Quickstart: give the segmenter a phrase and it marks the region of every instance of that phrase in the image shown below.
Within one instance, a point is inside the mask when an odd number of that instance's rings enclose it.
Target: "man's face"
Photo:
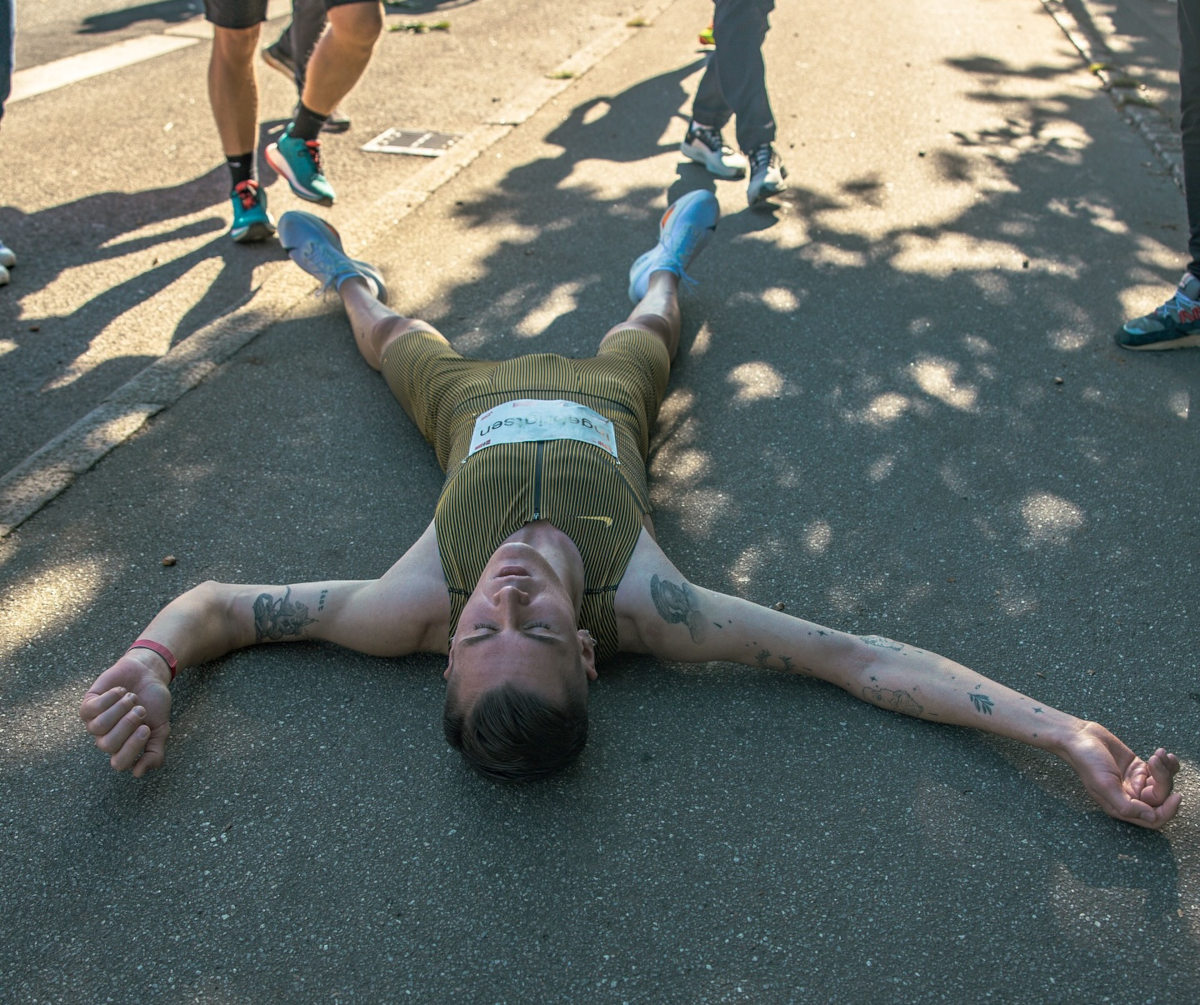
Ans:
[[[595,679],[594,648],[587,631],[578,629],[575,603],[556,571],[535,548],[520,542],[505,542],[493,553],[460,617],[444,677],[456,686],[460,702],[468,709],[482,693],[507,682],[533,692],[557,705],[573,688],[586,687],[586,680]]]

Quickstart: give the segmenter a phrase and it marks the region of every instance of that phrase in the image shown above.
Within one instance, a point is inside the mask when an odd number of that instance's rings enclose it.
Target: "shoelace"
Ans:
[[[764,170],[768,170],[776,158],[775,150],[769,145],[765,145],[755,149],[750,156],[751,164],[753,171]]]
[[[305,145],[312,159],[314,168],[317,172],[321,172],[321,153],[320,151],[321,143],[320,139],[314,140],[306,140]]]
[[[697,126],[693,126],[692,134],[694,138],[698,139],[711,150],[722,151],[729,149],[724,142],[720,131],[709,127]]]
[[[258,201],[258,190],[259,186],[252,180],[248,180],[240,183],[234,189],[235,194],[240,198],[243,209],[248,210],[256,206]]]

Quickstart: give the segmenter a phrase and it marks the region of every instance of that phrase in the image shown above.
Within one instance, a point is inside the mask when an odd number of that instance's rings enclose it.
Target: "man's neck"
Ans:
[[[549,563],[566,587],[578,610],[582,600],[585,578],[582,556],[572,539],[548,521],[538,520],[524,525],[508,537],[506,541],[516,541],[534,548]]]

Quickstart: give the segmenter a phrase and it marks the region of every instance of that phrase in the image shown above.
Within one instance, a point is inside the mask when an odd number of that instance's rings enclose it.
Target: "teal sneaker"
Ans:
[[[669,206],[660,221],[660,235],[658,244],[635,261],[630,269],[628,293],[631,301],[636,304],[647,294],[650,273],[661,270],[670,271],[688,283],[696,283],[686,274],[686,269],[707,243],[715,230],[720,215],[719,204],[714,194],[706,190],[696,190],[685,195]]]
[[[327,206],[332,205],[336,196],[334,192],[321,170],[320,140],[305,140],[290,136],[290,125],[278,141],[267,146],[265,150],[265,157],[275,170],[287,180],[293,192],[302,199]]]
[[[1116,336],[1116,343],[1123,348],[1134,350],[1164,350],[1200,346],[1200,279],[1189,271],[1183,275],[1173,296],[1150,314],[1126,322]]]
[[[247,180],[238,184],[231,194],[233,209],[233,224],[230,231],[231,238],[237,243],[247,243],[260,241],[270,238],[276,231],[275,221],[267,211],[267,196],[256,180]]]
[[[279,234],[281,243],[293,261],[309,274],[323,282],[325,288],[339,289],[342,283],[353,276],[365,279],[374,296],[383,303],[387,303],[388,293],[382,274],[368,263],[349,258],[344,252],[340,237],[336,229],[315,215],[299,211],[287,211],[280,217]]]

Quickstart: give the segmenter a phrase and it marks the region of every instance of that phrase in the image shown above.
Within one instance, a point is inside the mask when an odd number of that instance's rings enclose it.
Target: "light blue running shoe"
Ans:
[[[238,243],[247,243],[260,241],[270,238],[276,231],[275,221],[267,210],[267,196],[256,180],[251,179],[240,182],[231,193],[231,199],[233,206],[233,222],[230,232],[231,239]]]
[[[720,215],[719,204],[714,194],[706,190],[695,190],[681,197],[669,207],[661,218],[659,243],[635,261],[630,269],[628,293],[631,301],[636,304],[647,294],[650,273],[661,270],[670,271],[688,283],[695,284],[694,280],[686,274],[686,269],[707,243],[715,230]]]
[[[264,152],[266,159],[279,174],[287,180],[293,192],[302,199],[327,206],[333,205],[335,193],[322,172],[320,140],[306,140],[291,136],[290,125],[277,142],[267,146]]]
[[[279,219],[279,235],[281,243],[293,261],[309,274],[323,282],[325,288],[340,289],[341,284],[349,278],[358,277],[366,281],[376,299],[386,304],[388,293],[382,274],[368,263],[350,258],[344,252],[340,237],[336,229],[313,214],[300,211],[287,211]]]

